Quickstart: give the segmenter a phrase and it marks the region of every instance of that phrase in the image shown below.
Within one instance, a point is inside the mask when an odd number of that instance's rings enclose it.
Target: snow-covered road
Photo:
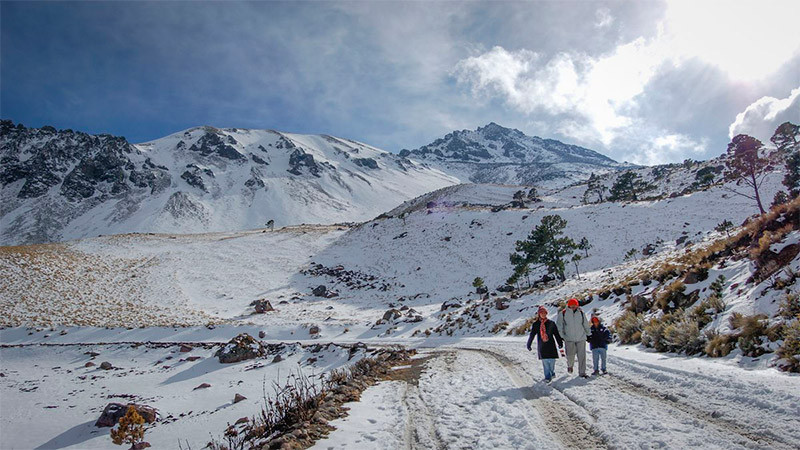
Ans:
[[[549,385],[543,383],[539,361],[518,344],[473,340],[451,345],[419,350],[423,363],[417,379],[386,382],[369,389],[361,402],[350,404],[350,416],[333,422],[337,429],[325,440],[318,442],[315,448],[322,449],[368,446],[372,448],[589,448],[797,448],[800,441],[800,378],[766,370],[751,371],[706,359],[692,359],[646,353],[634,348],[612,346],[609,357],[609,375],[584,380],[567,374],[565,359],[558,360],[556,380]]]

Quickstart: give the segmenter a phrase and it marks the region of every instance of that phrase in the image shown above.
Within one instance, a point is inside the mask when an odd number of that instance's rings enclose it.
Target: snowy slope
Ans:
[[[513,194],[513,187],[466,185],[440,191],[430,210],[425,202],[404,216],[384,217],[352,227],[289,227],[285,229],[183,236],[155,235],[129,235],[82,240],[65,245],[71,273],[53,265],[57,259],[36,256],[36,248],[4,248],[1,270],[8,282],[0,291],[6,325],[85,325],[65,307],[45,308],[40,305],[83,302],[95,325],[147,324],[162,325],[171,323],[202,324],[210,321],[243,321],[289,328],[314,321],[335,329],[338,336],[345,327],[369,337],[386,330],[370,328],[391,307],[413,307],[426,319],[420,323],[404,323],[395,333],[408,334],[438,325],[440,318],[435,315],[444,301],[457,297],[461,302],[478,299],[471,285],[474,277],[482,277],[491,291],[503,284],[512,272],[508,258],[516,241],[525,238],[545,215],[558,214],[568,222],[565,234],[576,239],[586,236],[593,247],[578,268],[586,276],[524,299],[525,308],[613,282],[640,269],[623,261],[626,251],[654,246],[655,255],[647,260],[650,265],[693,242],[718,235],[711,230],[724,219],[738,224],[757,210],[750,201],[717,187],[680,197],[656,201],[581,205],[569,195],[559,207],[562,193],[554,192],[528,208],[493,211],[492,204],[505,204]],[[151,322],[113,299],[130,297],[135,291],[137,303],[167,308],[171,313]],[[268,298],[278,312],[253,316],[249,303],[260,298]],[[311,291],[320,284],[339,294],[330,298],[314,296]],[[779,186],[780,174],[773,175],[763,187],[770,196]],[[89,270],[98,283],[72,290]],[[23,267],[41,266],[40,275],[32,276]],[[490,322],[468,333],[486,334]],[[462,204],[467,197],[479,200],[476,204]],[[491,321],[517,311],[513,307]],[[572,278],[576,271],[570,265],[567,274]],[[505,319],[511,322],[525,319],[518,316]],[[68,252],[82,256],[69,259]]]
[[[222,433],[229,422],[258,413],[263,383],[282,382],[296,367],[313,375],[349,364],[343,352],[331,347],[314,363],[305,349],[289,350],[283,363],[271,363],[269,358],[230,366],[218,364],[200,344],[189,354],[203,359],[187,362],[169,342],[221,343],[243,331],[256,336],[260,330],[270,342],[370,342],[378,345],[401,344],[422,349],[416,373],[367,389],[348,417],[332,422],[338,428],[316,448],[797,448],[800,378],[770,368],[771,355],[749,359],[736,350],[724,359],[694,358],[614,345],[609,350],[609,375],[585,380],[566,374],[564,358],[557,361],[555,382],[543,384],[539,360],[524,349],[525,337],[506,333],[525,322],[542,303],[554,314],[557,301],[634,280],[631,295],[639,294],[659,284],[641,285],[635,276],[722,237],[712,229],[725,219],[738,224],[758,211],[752,202],[716,186],[687,195],[642,202],[583,204],[575,188],[545,190],[524,208],[496,208],[509,203],[519,186],[457,185],[423,195],[371,221],[355,225],[307,226],[191,235],[127,234],[40,246],[2,247],[0,254],[0,304],[0,357],[0,448],[110,448],[107,432],[91,426],[106,402],[131,398],[151,403],[173,418],[148,430],[147,440],[157,447],[176,447],[178,438],[196,448]],[[593,246],[580,265],[580,279],[570,265],[566,283],[515,293],[516,299],[494,290],[511,274],[508,253],[548,214],[557,214],[568,220],[567,236],[587,236]],[[779,292],[768,289],[769,282],[747,283],[753,267],[746,259],[711,268],[708,279],[688,286],[703,291],[720,272],[726,275],[725,295],[729,308],[708,326],[723,331],[732,312],[774,314]],[[628,292],[602,299],[595,294],[586,309],[598,308],[606,323],[621,313]],[[107,372],[85,367],[86,351],[97,351],[119,369]],[[470,286],[475,276],[483,277],[491,293],[485,301]],[[251,301],[268,298],[276,311],[254,315]],[[782,174],[774,173],[763,185],[765,197],[779,189]],[[800,242],[796,231],[773,250]],[[321,285],[337,296],[315,296],[311,290]],[[639,250],[636,261],[623,260],[630,248]],[[242,392],[249,400],[232,405],[233,394]],[[390,307],[401,311],[401,316],[383,320]],[[655,253],[647,258],[641,252],[650,243]],[[213,385],[205,390],[192,390],[203,381]],[[494,300],[502,297],[508,307],[500,310]],[[10,412],[21,404],[27,407],[22,415]],[[800,272],[800,257],[788,266]],[[445,301],[461,304],[442,311]],[[15,429],[40,431],[13,434]]]
[[[193,233],[212,231],[232,231],[264,227],[271,219],[276,226],[315,223],[325,224],[368,220],[406,200],[426,192],[457,183],[458,179],[424,165],[361,143],[325,135],[300,135],[267,130],[225,129],[197,127],[150,142],[132,145],[121,138],[106,135],[94,136],[69,130],[27,129],[3,120],[0,141],[3,164],[0,174],[2,206],[0,210],[0,244],[11,244],[47,242],[107,234],[138,232]]]

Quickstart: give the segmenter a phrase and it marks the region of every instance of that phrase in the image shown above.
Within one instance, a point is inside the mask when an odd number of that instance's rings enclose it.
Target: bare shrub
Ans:
[[[733,335],[721,334],[716,331],[710,331],[705,334],[706,340],[706,344],[704,350],[705,354],[711,357],[722,357],[727,356],[735,347],[736,343],[736,339]]]
[[[621,344],[634,344],[640,342],[644,323],[643,314],[637,314],[631,311],[626,311],[623,315],[616,319],[614,323],[615,332],[619,336]]]
[[[681,320],[666,326],[664,333],[664,340],[667,347],[672,351],[685,353],[690,355],[698,353],[702,351],[705,345],[705,341],[701,335],[697,322],[688,318],[685,318]]]
[[[796,318],[800,319],[800,295],[793,293],[788,293],[782,300],[779,306],[778,314],[785,319],[789,319]]]
[[[505,321],[497,323],[492,327],[491,332],[495,334],[508,328],[509,324],[508,322]]]
[[[757,357],[763,355],[766,351],[764,347],[767,327],[766,322],[767,317],[762,314],[749,316],[745,316],[741,314],[735,313],[730,317],[730,325],[737,330],[738,339],[737,344],[745,356]]]
[[[800,372],[800,320],[794,320],[785,326],[784,333],[784,339],[781,345],[777,350],[777,354],[781,359],[778,366],[783,370],[791,372]]]

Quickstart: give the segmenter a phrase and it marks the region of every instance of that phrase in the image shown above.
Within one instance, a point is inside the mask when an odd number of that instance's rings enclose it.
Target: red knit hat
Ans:
[[[591,322],[595,323],[599,325],[600,321],[599,317],[595,316],[594,315],[591,319]]]
[[[538,308],[537,315],[542,313],[543,311],[546,316],[548,314],[547,309],[543,306],[541,306]]]
[[[573,298],[569,300],[568,299],[567,305],[568,307],[573,306],[579,306],[579,303],[577,299]]]

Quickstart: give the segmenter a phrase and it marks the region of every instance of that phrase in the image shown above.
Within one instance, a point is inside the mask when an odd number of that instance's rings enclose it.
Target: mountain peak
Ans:
[[[504,127],[494,122],[491,122],[486,125],[482,127],[478,127],[476,131],[479,132],[485,132],[500,131],[504,132],[513,131],[519,131],[505,127]]]

